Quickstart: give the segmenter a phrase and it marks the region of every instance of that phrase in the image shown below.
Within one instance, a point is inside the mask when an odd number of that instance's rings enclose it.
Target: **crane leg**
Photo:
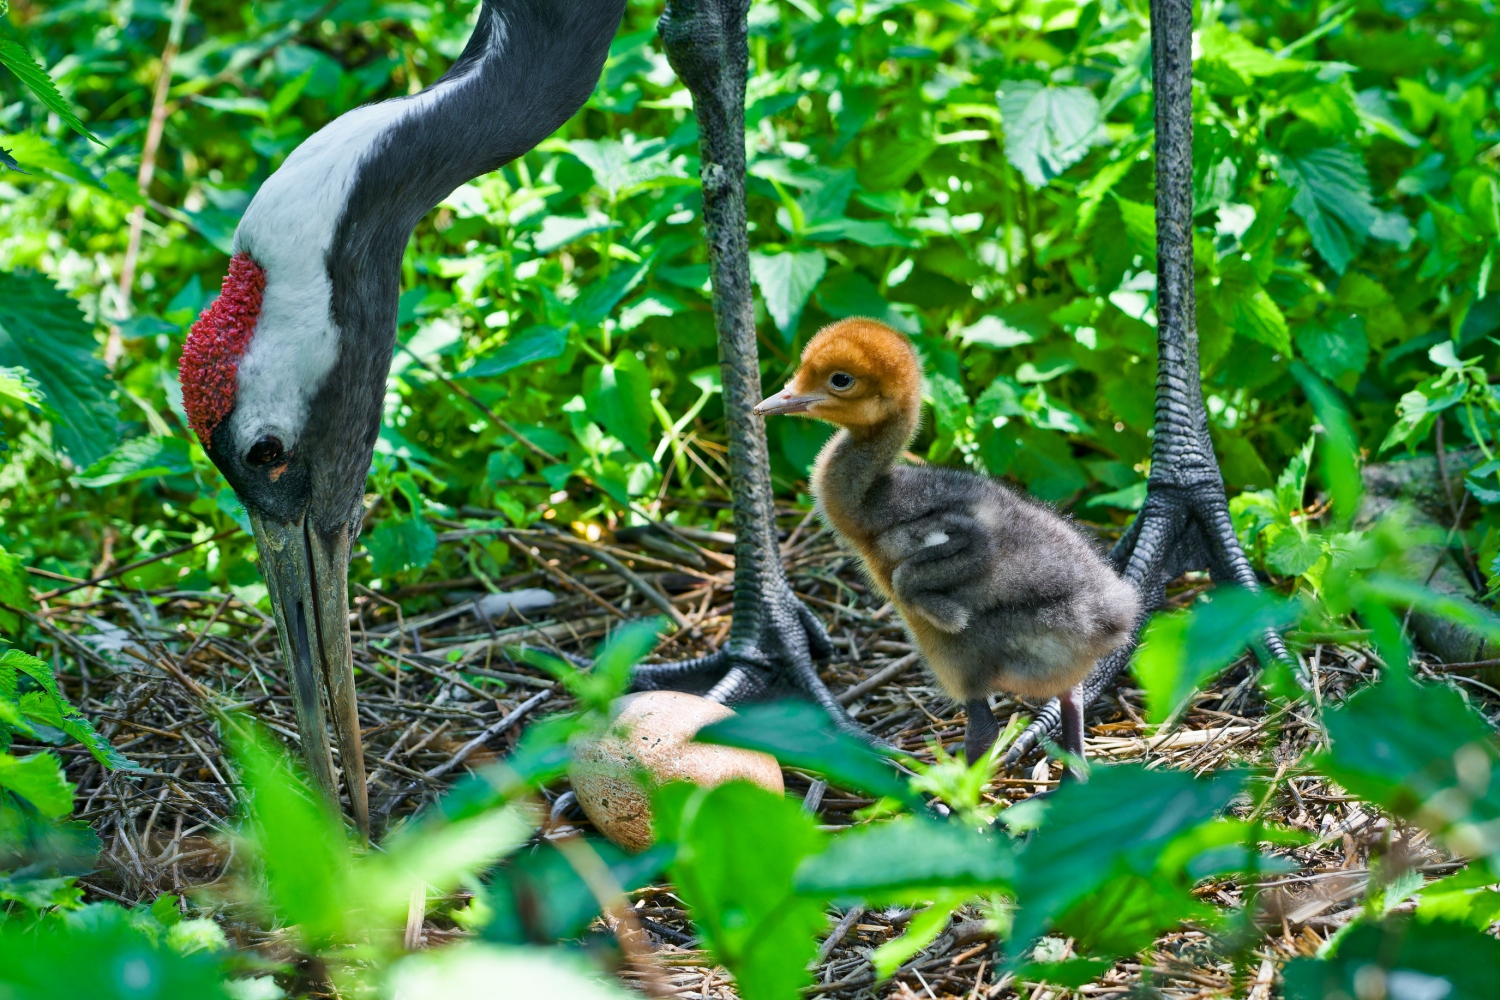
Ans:
[[[633,676],[637,690],[707,684],[707,697],[728,704],[750,701],[790,687],[821,705],[840,728],[864,735],[820,678],[815,663],[831,655],[832,645],[820,620],[795,597],[781,565],[764,422],[752,409],[762,398],[749,265],[745,191],[744,99],[748,68],[747,17],[750,0],[669,0],[658,26],[669,62],[692,94],[699,134],[705,236],[708,244],[715,324],[720,344],[721,378],[728,429],[730,477],[736,539],[733,620],[727,644],[715,654],[682,663],[641,665]]]
[[[1192,180],[1192,0],[1151,0],[1151,38],[1155,92],[1158,366],[1152,461],[1146,503],[1111,555],[1121,574],[1139,589],[1147,610],[1161,605],[1167,584],[1185,571],[1207,569],[1216,581],[1258,590],[1259,584],[1232,527],[1224,486],[1210,437],[1199,366],[1194,295]],[[1006,754],[1008,766],[1017,762],[1063,722],[1063,707],[1054,698]],[[1103,657],[1081,687],[1082,711],[1105,689],[1128,662],[1132,645]],[[1280,635],[1267,633],[1264,646],[1271,657],[1288,658]]]

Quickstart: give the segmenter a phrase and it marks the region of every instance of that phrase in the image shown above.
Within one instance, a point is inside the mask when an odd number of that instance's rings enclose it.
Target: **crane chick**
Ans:
[[[784,389],[756,406],[757,414],[808,414],[841,427],[818,455],[810,481],[822,517],[857,551],[872,582],[897,608],[911,637],[945,689],[967,705],[966,754],[972,763],[991,748],[1000,729],[986,696],[1001,689],[1037,699],[1062,695],[1065,749],[1083,755],[1082,702],[1078,687],[1097,659],[1127,642],[1140,614],[1140,598],[1072,524],[1047,507],[985,476],[947,468],[897,464],[918,429],[922,396],[921,366],[909,341],[889,327],[868,319],[847,319],[824,328],[806,345],[798,371]]]

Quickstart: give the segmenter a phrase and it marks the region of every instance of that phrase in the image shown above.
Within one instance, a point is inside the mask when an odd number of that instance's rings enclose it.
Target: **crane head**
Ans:
[[[456,187],[527,153],[574,114],[592,93],[623,13],[625,0],[482,0],[475,29],[462,53],[441,78],[417,94],[354,108],[302,143],[260,187],[236,230],[232,258],[220,297],[200,316],[184,348],[180,370],[185,412],[207,453],[236,492],[250,517],[291,680],[302,747],[314,779],[335,803],[339,799],[327,723],[331,714],[350,806],[362,830],[368,832],[368,811],[348,625],[347,568],[362,519],[366,480],[380,425],[396,332],[402,256],[417,222]]]

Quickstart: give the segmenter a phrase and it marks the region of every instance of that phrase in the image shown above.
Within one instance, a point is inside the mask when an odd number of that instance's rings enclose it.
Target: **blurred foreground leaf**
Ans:
[[[1500,763],[1493,731],[1486,720],[1454,689],[1441,685],[1420,685],[1398,675],[1354,694],[1343,704],[1325,713],[1324,722],[1332,747],[1312,759],[1312,765],[1355,795],[1438,834],[1459,855],[1490,858],[1492,869],[1500,859]]]
[[[790,799],[742,781],[734,781],[710,790],[676,783],[662,787],[653,798],[653,811],[659,842],[675,841],[679,849],[671,870],[680,895],[690,905],[694,923],[717,959],[732,971],[744,1000],[784,1000],[811,980],[806,967],[817,951],[815,934],[827,925],[822,901],[796,895],[792,881],[799,862],[822,846],[824,837],[815,830],[815,820]]]
[[[1189,894],[1194,882],[1212,872],[1214,853],[1246,836],[1241,827],[1216,820],[1243,783],[1244,775],[1231,773],[1204,781],[1182,772],[1148,770],[1136,765],[1095,767],[1089,782],[1065,784],[1045,800],[1029,799],[1001,816],[1006,823],[1031,826],[1040,818],[1040,826],[1016,856],[1015,890],[1019,909],[1012,936],[1016,964],[1039,934],[1050,931],[1075,938],[1077,951],[1107,956],[1132,953],[1149,944],[1156,935],[1188,917],[1207,917],[1211,912]],[[1244,865],[1248,855],[1235,851],[1226,856],[1235,865]]]
[[[819,772],[837,784],[879,796],[889,796],[912,804],[919,801],[889,764],[860,739],[837,729],[821,709],[805,701],[787,700],[775,703],[743,706],[736,710],[736,715],[705,727],[694,737],[698,741],[761,751],[773,755],[782,763]]]
[[[1281,628],[1297,618],[1299,606],[1267,592],[1229,586],[1215,588],[1207,600],[1201,600],[1188,610],[1154,614],[1132,661],[1133,670],[1146,691],[1150,721],[1163,722],[1190,694],[1240,657],[1248,645],[1258,642],[1268,628]]]
[[[113,904],[96,904],[28,929],[14,923],[0,924],[0,994],[15,1000],[55,1000],[62,997],[96,1000],[145,1000],[149,998],[191,998],[195,1000],[225,1000],[223,960],[215,953],[202,951],[183,955],[157,941],[129,912]]]
[[[463,944],[407,957],[392,967],[383,996],[403,1000],[454,1000],[498,996],[541,998],[548,1000],[626,1000],[633,995],[600,978],[580,960],[559,951],[543,951],[539,949],[504,948],[475,944]]]
[[[1390,1000],[1492,1000],[1500,980],[1500,941],[1471,927],[1442,921],[1426,922],[1394,917],[1379,924],[1361,923],[1336,939],[1331,957],[1324,959],[1298,958],[1289,963],[1285,970],[1285,1000],[1343,1000],[1347,998],[1381,997]]]
[[[922,893],[955,888],[973,894],[1007,888],[1015,876],[1015,855],[1009,840],[996,832],[984,833],[957,822],[936,822],[924,818],[909,817],[856,828],[833,838],[826,849],[805,859],[797,868],[795,884],[799,893],[833,899],[857,897],[878,901],[910,901],[929,898]]]

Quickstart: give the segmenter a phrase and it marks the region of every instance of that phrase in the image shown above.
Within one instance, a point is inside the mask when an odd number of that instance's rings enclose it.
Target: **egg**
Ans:
[[[774,758],[764,753],[691,741],[701,728],[735,714],[728,707],[697,695],[674,691],[646,691],[625,696],[615,703],[611,725],[604,734],[576,745],[569,774],[578,803],[595,827],[610,840],[630,850],[643,850],[653,842],[650,796],[654,789],[672,781],[687,781],[707,788],[740,778],[780,794],[784,791],[781,769]]]

